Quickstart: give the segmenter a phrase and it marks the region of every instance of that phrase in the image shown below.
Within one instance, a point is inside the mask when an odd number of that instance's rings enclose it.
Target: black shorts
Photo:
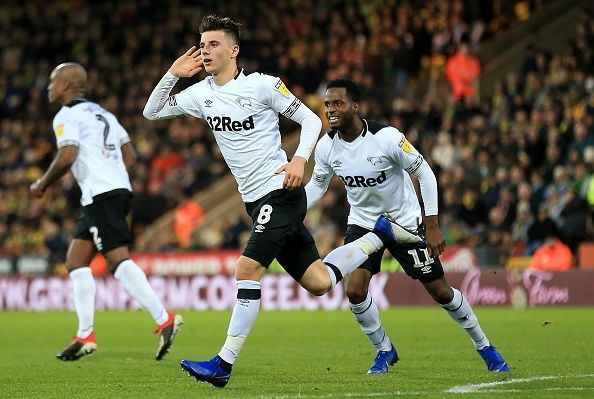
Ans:
[[[116,189],[93,197],[93,203],[83,207],[82,215],[78,218],[78,223],[74,238],[93,241],[98,251],[105,253],[122,246],[126,246],[131,243],[131,233],[126,218],[131,208],[132,200],[132,193],[125,189]]]
[[[307,208],[307,201],[304,187],[293,190],[280,189],[273,191],[257,201],[245,204],[247,212],[251,216],[253,223],[251,235],[242,254],[268,267],[275,257],[279,263],[296,281],[300,280],[309,266],[320,257],[313,238],[303,223]]]
[[[444,275],[443,267],[438,257],[430,258],[426,249],[419,249],[413,245],[400,245],[387,248],[390,253],[400,264],[408,276],[414,279],[418,279],[422,282],[429,282],[438,279]],[[381,262],[384,251],[380,250],[370,255],[368,260],[359,267],[369,270],[373,275],[378,273],[381,268]],[[345,239],[345,243],[349,243],[363,236],[372,230],[366,229],[356,225],[348,225]]]

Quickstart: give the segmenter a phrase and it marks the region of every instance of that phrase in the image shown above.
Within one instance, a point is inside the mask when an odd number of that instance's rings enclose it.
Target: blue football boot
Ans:
[[[399,360],[397,352],[394,346],[392,345],[390,351],[378,351],[377,355],[372,366],[368,371],[367,374],[384,374],[388,372],[388,366],[392,366]]]
[[[491,345],[477,351],[485,362],[489,371],[494,372],[508,372],[510,368],[498,351]]]
[[[373,230],[386,246],[391,245],[411,245],[415,244],[420,248],[426,248],[427,244],[423,237],[417,233],[409,230],[399,224],[392,218],[386,214],[379,216],[375,223]]]
[[[183,369],[189,373],[189,375],[194,377],[199,381],[209,382],[216,387],[221,388],[225,387],[227,384],[231,375],[231,371],[224,370],[221,365],[222,360],[218,355],[207,361],[200,361],[182,360],[180,363]]]

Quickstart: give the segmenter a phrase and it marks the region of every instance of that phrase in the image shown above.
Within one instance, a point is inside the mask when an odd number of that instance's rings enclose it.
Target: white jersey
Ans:
[[[403,134],[395,128],[372,121],[363,120],[363,133],[352,142],[342,141],[337,130],[330,131],[319,140],[315,152],[315,165],[313,175],[309,184],[321,187],[325,191],[333,174],[337,175],[344,183],[350,208],[348,223],[371,229],[380,215],[387,212],[400,224],[408,228],[415,230],[422,221],[421,208],[409,173],[415,172],[424,162],[422,155],[408,142]]]
[[[73,174],[82,191],[81,202],[83,206],[91,204],[94,196],[117,189],[126,189],[131,191],[131,187],[128,174],[122,157],[121,146],[130,142],[130,138],[115,116],[97,104],[84,99],[76,99],[68,104],[63,106],[53,119],[53,129],[56,136],[58,148],[72,145],[78,147],[78,155],[71,168]]]
[[[290,92],[279,78],[256,72],[247,72],[242,70],[236,77],[224,85],[219,87],[210,76],[179,93],[168,97],[170,91],[178,79],[169,72],[165,75],[149,99],[146,109],[157,110],[155,119],[161,119],[187,115],[205,119],[210,126],[223,156],[237,182],[239,191],[244,202],[252,202],[275,190],[283,187],[284,175],[276,175],[275,171],[287,163],[287,155],[281,147],[281,137],[279,129],[279,112],[290,119],[301,106],[301,101]],[[319,129],[312,138],[311,150],[319,132]],[[309,158],[309,152],[304,152],[304,159]]]

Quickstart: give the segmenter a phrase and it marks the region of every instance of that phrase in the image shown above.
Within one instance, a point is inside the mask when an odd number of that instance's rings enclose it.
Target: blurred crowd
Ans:
[[[70,175],[52,187],[41,201],[28,196],[28,186],[47,168],[56,151],[50,122],[57,109],[47,103],[46,88],[52,67],[64,61],[76,61],[88,68],[90,85],[87,96],[116,114],[129,132],[140,157],[131,177],[135,194],[132,223],[136,238],[155,220],[228,172],[205,122],[190,117],[163,122],[146,122],[141,112],[152,88],[175,58],[198,40],[197,28],[203,15],[212,11],[240,20],[244,25],[240,61],[245,68],[281,76],[294,93],[317,110],[327,81],[347,74],[362,84],[365,100],[361,105],[361,115],[398,126],[428,159],[438,175],[443,226],[449,241],[496,248],[507,253],[529,251],[544,228],[531,228],[537,221],[547,225],[573,246],[587,235],[589,226],[579,230],[574,225],[589,219],[588,199],[594,200],[594,188],[589,188],[593,166],[592,95],[592,19],[584,20],[578,27],[578,38],[568,55],[550,55],[532,47],[522,70],[499,84],[488,103],[451,99],[442,93],[447,61],[463,46],[472,52],[513,24],[527,19],[544,1],[467,0],[435,1],[259,1],[248,7],[241,1],[148,1],[94,3],[80,0],[43,3],[32,1],[3,3],[0,7],[0,23],[5,33],[0,38],[0,254],[42,253],[57,261],[62,260],[77,221],[80,191]],[[341,240],[346,220],[347,205],[340,184],[333,184],[331,191],[307,217],[324,253]],[[247,219],[221,221],[194,233],[186,248],[212,248],[239,246],[250,224]],[[202,75],[178,83],[178,91],[204,77]],[[295,127],[283,120],[282,131],[288,133]]]
[[[376,101],[371,93],[363,94],[362,114],[397,126],[424,155],[437,175],[440,198],[440,219],[448,244],[458,243],[474,247],[481,264],[502,265],[509,256],[532,255],[545,241],[550,248],[558,243],[565,244],[575,256],[580,241],[593,240],[594,182],[594,56],[590,43],[594,42],[594,17],[590,14],[585,14],[577,26],[577,37],[563,54],[549,54],[534,45],[528,45],[522,70],[508,73],[504,81],[497,82],[492,96],[484,102],[469,101],[462,95],[434,96],[429,90],[419,103],[411,96],[386,104]],[[337,181],[334,195],[327,197],[318,212],[310,215],[314,226],[318,226],[325,234],[326,220],[332,220],[340,236],[347,208],[341,186]]]

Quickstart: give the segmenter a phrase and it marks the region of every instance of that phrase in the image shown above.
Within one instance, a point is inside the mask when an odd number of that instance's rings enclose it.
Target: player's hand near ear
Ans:
[[[189,49],[174,62],[170,68],[170,72],[177,77],[190,77],[201,71],[203,68],[203,58],[200,50],[195,46],[193,46]]]

